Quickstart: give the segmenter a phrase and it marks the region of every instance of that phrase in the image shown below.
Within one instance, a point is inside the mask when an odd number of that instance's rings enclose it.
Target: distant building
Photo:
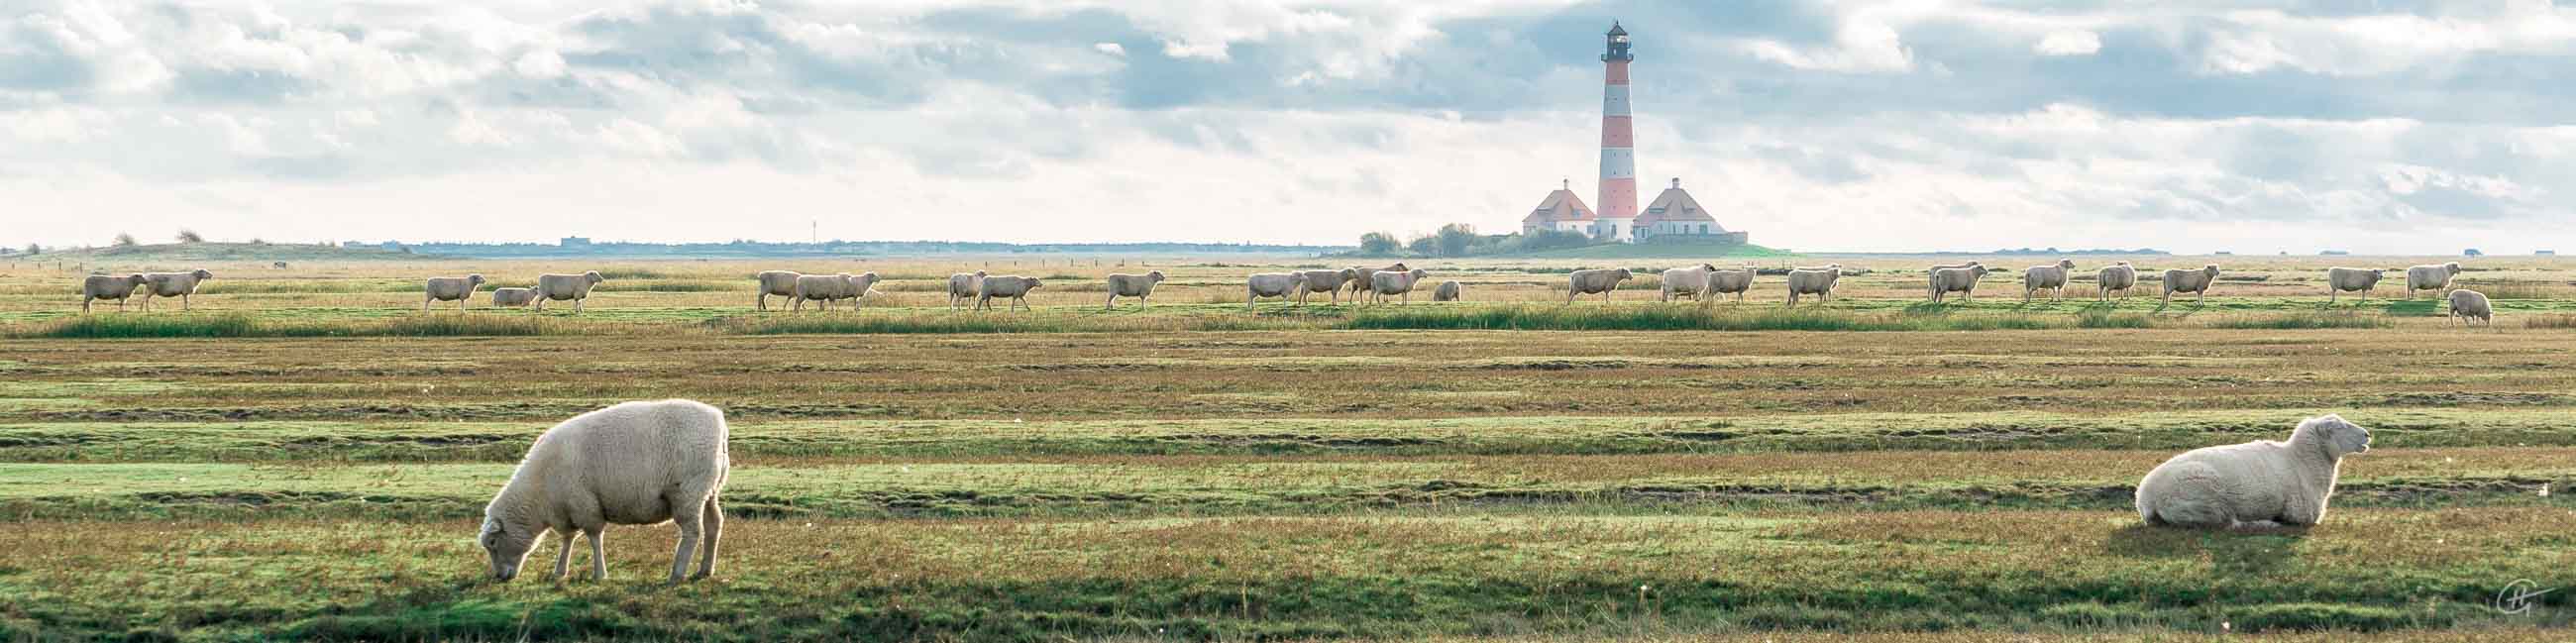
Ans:
[[[2556,256],[2557,253],[2553,250],[2538,250],[2533,253],[2537,256]]]
[[[1546,230],[1592,234],[1592,228],[1597,220],[1596,213],[1570,190],[1570,180],[1557,190],[1550,193],[1522,220],[1522,233],[1528,234]]]
[[[2325,250],[2318,253],[2322,256],[2345,256],[2351,254],[2347,251],[2341,250]]]
[[[558,246],[567,248],[582,247],[587,247],[592,245],[592,241],[589,237],[569,236],[560,238]]]
[[[1657,238],[1669,242],[1747,243],[1746,233],[1727,231],[1673,179],[1670,187],[1645,207],[1639,208],[1630,73],[1635,57],[1629,32],[1616,21],[1605,35],[1604,50],[1599,59],[1604,65],[1603,99],[1596,212],[1570,191],[1570,183],[1551,193],[1521,221],[1523,234],[1545,230],[1583,233],[1599,241],[1634,243]]]
[[[403,247],[399,241],[388,240],[380,243],[379,247],[384,250],[391,251],[400,251]]]
[[[2463,251],[2463,256],[2470,257],[2478,257],[2483,256],[2483,252],[2481,250],[2474,248],[2468,248]]]

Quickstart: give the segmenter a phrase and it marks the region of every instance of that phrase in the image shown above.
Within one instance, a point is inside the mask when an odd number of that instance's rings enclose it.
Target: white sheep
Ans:
[[[997,297],[1009,299],[1006,310],[1025,308],[1033,311],[1033,307],[1026,304],[1025,297],[1033,290],[1043,286],[1039,278],[1015,276],[988,276],[982,280],[976,311],[988,309],[990,300]]]
[[[2112,293],[2118,292],[2125,298],[2137,282],[2137,269],[2126,261],[2119,261],[2113,265],[2104,267],[2097,272],[2097,286],[2101,301],[2109,301]]]
[[[2221,272],[2217,264],[2209,264],[2198,270],[2170,269],[2163,272],[2163,295],[2160,307],[2169,306],[2172,295],[2179,292],[2196,294],[2195,306],[2205,301],[2206,292]]]
[[[1437,302],[1452,302],[1461,301],[1463,287],[1460,282],[1452,280],[1442,282],[1435,288],[1433,300]]]
[[[2384,276],[2385,269],[2371,269],[2332,267],[2327,271],[2327,280],[2330,291],[2330,305],[2337,302],[2342,292],[2361,292],[2365,301],[2378,283]]]
[[[1371,288],[1370,293],[1373,301],[1381,304],[1388,295],[1403,295],[1403,303],[1409,303],[1410,292],[1419,281],[1431,274],[1425,269],[1412,269],[1407,271],[1378,271],[1371,275]]]
[[[528,288],[498,288],[491,292],[490,303],[495,307],[524,307],[529,305],[537,299],[535,290]]]
[[[1135,297],[1148,306],[1150,305],[1150,293],[1156,285],[1165,280],[1163,271],[1155,270],[1142,275],[1112,273],[1106,277],[1108,297],[1104,309],[1114,308],[1115,299],[1122,296]]]
[[[119,311],[123,311],[127,300],[137,288],[149,283],[149,278],[143,274],[132,274],[121,277],[105,275],[90,275],[84,278],[82,312],[87,315],[91,312],[92,302],[96,300],[114,300],[118,302]]]
[[[199,269],[182,273],[147,273],[143,275],[146,279],[145,296],[140,307],[149,313],[153,297],[177,297],[182,299],[183,311],[189,310],[190,304],[189,299],[203,281],[213,277],[208,270]]]
[[[1927,297],[1935,297],[1939,291],[1940,284],[1938,274],[1941,270],[1950,269],[1960,269],[1978,267],[1983,265],[1978,261],[1971,261],[1963,264],[1933,265],[1926,270],[1927,280]],[[1808,270],[1818,270],[1821,268],[1797,268]]]
[[[486,281],[481,274],[470,274],[465,277],[433,277],[425,281],[422,313],[428,313],[432,301],[456,301],[460,312],[464,312],[468,301],[477,288]]]
[[[856,298],[858,290],[857,277],[845,272],[828,275],[798,275],[790,292],[791,311],[801,311],[804,304],[809,301],[816,303],[818,311],[828,311],[834,301]]]
[[[1708,291],[1717,294],[1733,294],[1738,301],[1742,301],[1755,283],[1759,271],[1749,264],[1741,268],[1718,270],[1710,274]]]
[[[487,554],[493,575],[501,581],[513,579],[544,533],[553,532],[563,541],[552,576],[558,583],[565,578],[575,532],[584,536],[590,546],[591,580],[605,579],[604,536],[608,525],[651,525],[674,522],[680,535],[668,582],[705,578],[715,573],[723,522],[719,496],[729,474],[728,431],[722,410],[701,403],[677,399],[651,402],[628,402],[585,413],[558,424],[538,436],[510,479],[488,505],[478,541]],[[693,553],[700,556],[695,574],[684,576]]]
[[[1787,276],[1788,296],[1786,305],[1795,307],[1801,295],[1815,294],[1819,303],[1827,301],[1837,282],[1841,273],[1840,265],[1836,264],[1827,266],[1822,269],[1793,269]]]
[[[1624,267],[1615,269],[1596,269],[1576,270],[1569,274],[1569,283],[1567,303],[1572,303],[1578,295],[1603,294],[1605,303],[1611,301],[1613,292],[1620,283],[1633,278],[1633,273]]]
[[[2300,421],[2287,442],[2266,440],[2241,444],[2200,448],[2170,458],[2148,473],[2137,488],[2135,502],[2142,519],[2149,524],[2204,528],[2277,525],[2308,526],[2317,524],[2324,516],[2339,473],[2340,459],[2369,450],[2370,432],[2333,414]]]
[[[2070,259],[2061,259],[2058,263],[2027,268],[2025,272],[2025,303],[2029,303],[2037,291],[2045,289],[2052,292],[2051,302],[2062,300],[2063,291],[2075,263]]]
[[[1973,291],[1985,275],[1990,274],[1992,270],[1981,265],[1971,265],[1967,267],[1953,268],[1941,268],[1933,270],[1929,278],[1931,286],[1931,302],[1944,302],[1948,293],[1953,292],[1963,293],[1963,300],[1973,301]]]
[[[987,276],[986,271],[978,270],[971,273],[956,273],[949,276],[948,287],[949,304],[953,310],[960,307],[963,303],[979,297],[983,281]]]
[[[2422,290],[2441,290],[2449,288],[2452,278],[2463,270],[2461,264],[2454,261],[2439,265],[2424,265],[2414,266],[2407,269],[2407,287],[2406,298],[2411,300],[2414,292]]]
[[[598,271],[587,271],[580,274],[541,274],[534,289],[536,295],[535,310],[541,313],[546,301],[573,301],[576,315],[582,311],[584,302],[594,286],[606,280]]]
[[[2481,292],[2465,289],[2458,289],[2450,292],[2447,297],[2450,311],[2446,319],[2446,326],[2465,320],[2476,320],[2476,323],[2492,327],[2493,310],[2489,298]]]
[[[780,270],[759,271],[755,276],[759,289],[756,299],[756,310],[766,312],[766,297],[773,296],[789,297],[792,301],[795,295],[796,280],[803,274],[794,271]]]
[[[1695,266],[1663,270],[1661,274],[1661,289],[1659,301],[1668,302],[1677,297],[1686,296],[1697,302],[1711,291],[1711,276],[1718,271],[1713,265],[1703,263]]]
[[[1360,269],[1351,268],[1339,270],[1329,270],[1325,269],[1300,271],[1293,273],[1296,282],[1293,287],[1296,304],[1302,305],[1306,303],[1308,294],[1320,292],[1328,294],[1331,304],[1338,304],[1342,286],[1355,277]]]
[[[1403,263],[1397,262],[1383,268],[1376,268],[1354,267],[1346,269],[1347,281],[1350,296],[1356,301],[1362,294],[1370,289],[1373,282],[1373,275],[1378,272],[1403,272],[1412,270]]]
[[[1247,277],[1247,311],[1252,310],[1257,299],[1267,297],[1289,298],[1299,282],[1297,273],[1257,273]]]

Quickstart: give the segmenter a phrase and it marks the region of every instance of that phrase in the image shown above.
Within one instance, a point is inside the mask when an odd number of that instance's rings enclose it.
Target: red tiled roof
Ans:
[[[1569,220],[1590,220],[1595,218],[1595,212],[1569,189],[1560,189],[1550,193],[1524,220],[1524,224],[1542,223]]]
[[[1699,222],[1714,222],[1714,218],[1687,193],[1679,187],[1677,179],[1673,186],[1664,191],[1642,211],[1635,223],[1641,227],[1664,221]]]

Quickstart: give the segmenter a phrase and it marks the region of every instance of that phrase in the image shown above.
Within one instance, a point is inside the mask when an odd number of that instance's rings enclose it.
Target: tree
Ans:
[[[1538,230],[1530,233],[1521,241],[1521,251],[1537,251],[1561,248],[1579,247],[1591,244],[1591,239],[1583,233],[1558,230]]]
[[[1394,235],[1383,232],[1371,232],[1363,235],[1360,240],[1360,250],[1363,254],[1372,255],[1385,255],[1394,253],[1402,246]]]
[[[138,246],[139,242],[132,234],[120,232],[115,238],[114,245],[120,247],[131,247]]]
[[[1439,255],[1446,257],[1456,257],[1465,256],[1479,237],[1472,225],[1461,223],[1452,223],[1443,226],[1437,231],[1435,244]]]
[[[39,244],[31,243],[25,247],[25,254],[32,255],[37,255],[43,253],[43,249]]]
[[[1419,255],[1430,256],[1435,254],[1438,249],[1438,237],[1431,235],[1424,235],[1412,239],[1406,246],[1408,250]]]
[[[189,229],[181,229],[176,236],[177,241],[188,244],[201,243],[205,241],[201,234]]]

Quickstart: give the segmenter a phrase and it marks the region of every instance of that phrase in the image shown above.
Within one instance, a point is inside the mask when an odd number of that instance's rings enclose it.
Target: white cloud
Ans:
[[[2040,54],[2050,56],[2079,56],[2096,54],[2102,47],[2099,35],[2091,31],[2075,30],[2052,32],[2043,37],[2034,47],[2034,51]]]
[[[1119,43],[1111,42],[1098,42],[1093,45],[1094,50],[1110,55],[1120,57],[1124,57],[1126,54],[1125,48]]]

